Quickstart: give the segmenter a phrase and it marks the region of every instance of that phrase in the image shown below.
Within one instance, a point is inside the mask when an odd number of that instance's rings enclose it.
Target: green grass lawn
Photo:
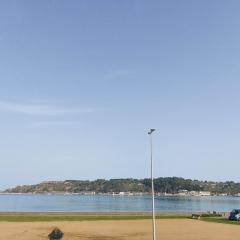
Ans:
[[[231,221],[226,218],[222,217],[205,217],[201,218],[202,221],[211,222],[217,223],[228,224],[240,225],[240,222],[238,221]]]
[[[138,220],[151,219],[151,216],[147,215],[95,215],[0,215],[0,221],[17,222],[23,222],[52,221],[90,221],[109,220]],[[158,219],[179,219],[188,218],[188,216],[172,215],[160,215],[155,217]]]
[[[122,220],[138,220],[151,219],[151,215],[63,215],[55,214],[57,215],[53,215],[31,214],[33,215],[27,214],[17,214],[15,215],[0,215],[0,222],[2,221],[15,222],[39,222],[48,221],[89,221]],[[209,215],[204,215],[201,217],[201,221],[212,222],[216,223],[240,225],[240,222],[234,221],[230,221],[226,218],[213,216]],[[190,219],[189,215],[157,215],[156,218],[159,219]],[[197,220],[192,220],[195,221]]]

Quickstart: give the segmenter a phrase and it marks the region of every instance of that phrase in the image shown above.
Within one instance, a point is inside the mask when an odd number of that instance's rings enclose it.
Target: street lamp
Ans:
[[[155,206],[154,191],[154,187],[153,170],[153,156],[152,151],[153,153],[152,148],[152,133],[156,130],[154,129],[150,129],[150,131],[148,133],[150,137],[150,153],[151,157],[150,155],[151,161],[151,177],[152,193],[152,235],[153,233],[152,238],[154,240],[156,240],[156,231],[155,214]]]

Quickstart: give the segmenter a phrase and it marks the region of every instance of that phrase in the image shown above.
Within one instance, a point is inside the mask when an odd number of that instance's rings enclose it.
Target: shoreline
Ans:
[[[0,190],[0,195],[41,195],[52,196],[52,195],[56,196],[60,195],[61,196],[106,196],[111,196],[118,197],[116,196],[123,197],[133,197],[140,196],[138,197],[145,196],[152,196],[151,193],[126,193],[122,194],[118,193],[93,193],[95,194],[80,192],[76,193],[70,192],[1,192]],[[196,194],[184,194],[174,193],[176,194],[155,193],[155,197],[240,197],[240,193],[239,195],[233,194],[210,194],[206,195]]]

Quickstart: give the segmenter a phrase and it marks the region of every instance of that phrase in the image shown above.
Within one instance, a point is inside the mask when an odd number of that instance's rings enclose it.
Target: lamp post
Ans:
[[[155,206],[154,191],[154,187],[153,170],[153,156],[152,151],[153,153],[152,144],[152,133],[156,130],[154,129],[150,129],[150,132],[149,130],[148,134],[150,137],[150,150],[151,166],[151,178],[152,194],[152,235],[153,233],[152,238],[154,240],[156,240],[156,230],[155,213]]]

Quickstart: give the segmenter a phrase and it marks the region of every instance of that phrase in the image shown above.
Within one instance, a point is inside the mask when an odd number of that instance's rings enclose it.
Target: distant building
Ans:
[[[211,194],[211,192],[207,191],[193,191],[183,190],[179,190],[177,195],[180,196],[210,196]]]
[[[211,194],[211,192],[207,191],[200,191],[199,194],[201,196],[210,196]]]

